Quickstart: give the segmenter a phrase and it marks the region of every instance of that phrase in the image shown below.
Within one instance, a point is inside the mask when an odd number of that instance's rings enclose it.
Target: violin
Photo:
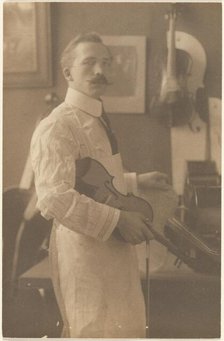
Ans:
[[[120,193],[115,187],[113,183],[114,177],[109,174],[109,173],[101,163],[91,158],[85,158],[77,161],[76,160],[77,172],[76,184],[75,188],[79,193],[84,194],[97,201],[122,210],[131,211],[137,211],[143,213],[146,218],[153,222],[153,212],[151,204],[146,200],[131,193],[125,194]],[[169,220],[169,227],[175,228],[178,232],[182,240],[191,245],[193,248],[198,250],[209,258],[214,263],[218,265],[213,268],[220,268],[220,263],[221,259],[220,252],[212,249],[202,240],[199,237],[188,231],[186,227],[175,219]],[[178,247],[162,234],[157,231],[155,227],[149,226],[149,228],[153,235],[156,241],[164,246],[179,259],[194,269],[198,269],[197,259],[192,256],[187,249],[182,248],[183,244]],[[115,236],[118,237],[117,233]]]
[[[177,14],[176,5],[173,4],[167,17],[169,21],[169,29],[167,35],[167,58],[166,65],[163,69],[161,87],[159,97],[160,117],[167,122],[169,126],[179,126],[187,124],[193,115],[193,104],[192,97],[187,88],[187,77],[189,73],[189,68],[191,65],[191,59],[185,53],[185,55],[176,49],[176,28]]]

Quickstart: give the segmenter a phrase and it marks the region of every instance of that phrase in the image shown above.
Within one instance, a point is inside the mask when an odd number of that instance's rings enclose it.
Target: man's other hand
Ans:
[[[171,186],[167,183],[168,177],[165,173],[163,173],[156,171],[152,171],[154,172],[151,172],[140,174],[137,175],[137,179],[138,187],[141,189],[154,189],[167,190],[171,188]]]
[[[125,241],[134,245],[139,244],[144,241],[148,241],[154,238],[153,235],[150,230],[150,226],[151,224],[149,220],[142,214],[138,212],[128,211],[121,210],[121,212],[119,220],[116,228],[118,229],[120,234],[124,240]]]

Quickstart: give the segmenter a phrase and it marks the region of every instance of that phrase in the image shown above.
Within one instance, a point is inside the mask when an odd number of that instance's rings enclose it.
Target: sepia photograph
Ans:
[[[2,149],[2,334],[3,340],[43,338],[66,339],[222,339],[221,306],[221,249],[222,103],[222,1],[137,2],[9,1],[1,2],[3,28],[2,41],[2,124],[3,128]]]

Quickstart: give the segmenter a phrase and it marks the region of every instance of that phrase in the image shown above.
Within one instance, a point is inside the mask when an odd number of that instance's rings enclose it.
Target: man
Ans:
[[[107,122],[102,120],[103,109],[100,97],[104,94],[110,78],[112,58],[110,52],[99,36],[93,33],[80,35],[71,41],[62,54],[61,63],[64,75],[68,83],[68,90],[64,102],[55,109],[48,117],[41,121],[33,136],[31,146],[31,156],[38,199],[38,207],[45,218],[54,218],[50,244],[50,254],[53,284],[64,323],[63,337],[136,338],[145,336],[145,308],[141,288],[136,255],[134,245],[153,238],[149,228],[149,223],[144,215],[138,212],[127,212],[96,201],[76,190],[77,161],[90,157],[100,162],[114,178],[116,188],[122,193],[137,192],[137,186],[142,186],[166,188],[164,183],[165,175],[156,172],[137,175],[133,173],[123,174],[121,160],[116,147],[116,143]],[[118,232],[121,238],[116,237]]]

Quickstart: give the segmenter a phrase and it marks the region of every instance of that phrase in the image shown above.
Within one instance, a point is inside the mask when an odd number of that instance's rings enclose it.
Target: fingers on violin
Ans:
[[[131,240],[131,244],[136,245],[140,244],[145,240],[143,239],[135,238]]]
[[[143,217],[143,221],[145,224],[145,225],[149,227],[149,228],[153,226],[152,221],[151,222],[150,218],[146,217]]]
[[[135,245],[142,243],[144,240],[145,242],[145,234],[143,230],[142,229],[138,231],[134,231],[136,232],[129,238],[131,238],[131,242],[134,246]]]
[[[146,227],[145,234],[145,240],[149,241],[150,240],[154,239],[154,237],[151,231]]]
[[[136,245],[141,243],[145,241],[147,237],[147,227],[143,226],[138,232],[135,232],[131,237],[130,235],[130,240],[131,244]]]

